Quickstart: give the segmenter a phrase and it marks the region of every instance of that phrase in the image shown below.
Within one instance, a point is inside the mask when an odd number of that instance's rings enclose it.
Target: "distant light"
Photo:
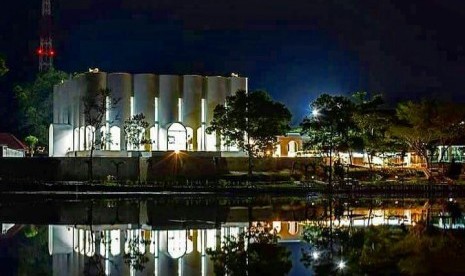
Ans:
[[[346,265],[344,261],[342,259],[338,264],[338,269],[342,270],[343,269],[344,269]]]
[[[174,154],[179,154],[180,152],[179,148],[178,150],[177,148],[174,152],[176,153]]]
[[[43,51],[40,47],[37,51],[38,55],[42,55],[43,53]]]
[[[240,76],[236,73],[231,73],[231,77],[238,77]]]
[[[320,116],[319,115],[319,110],[318,109],[313,109],[312,114],[314,117]]]
[[[56,55],[55,54],[55,53],[52,49],[50,52],[51,57],[52,56]]]
[[[452,202],[453,200],[453,198],[449,198],[449,201]]]
[[[319,259],[319,255],[320,255],[318,251],[313,251],[312,253],[312,257],[314,260],[318,260]]]

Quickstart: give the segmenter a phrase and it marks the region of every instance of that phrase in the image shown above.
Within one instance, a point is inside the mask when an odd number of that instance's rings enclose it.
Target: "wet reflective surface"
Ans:
[[[52,200],[36,198],[2,198],[0,202],[0,275],[212,275],[216,273],[264,275],[392,274],[426,274],[465,273],[465,243],[463,211],[465,200],[460,198],[399,198],[395,199],[365,198],[338,198],[307,195],[300,197],[271,196],[249,197],[221,197],[212,195],[170,196],[158,197],[142,201],[118,199],[98,200]]]

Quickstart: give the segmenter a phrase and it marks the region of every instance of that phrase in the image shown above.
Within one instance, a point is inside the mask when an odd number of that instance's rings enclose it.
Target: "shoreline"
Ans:
[[[355,197],[359,195],[366,195],[387,197],[404,195],[421,196],[447,197],[452,196],[465,196],[465,185],[431,184],[390,184],[368,185],[362,184],[354,186],[338,187],[333,187],[330,192],[327,185],[315,184],[317,185],[299,184],[255,183],[233,186],[226,186],[216,182],[212,182],[207,186],[179,185],[151,185],[147,184],[135,185],[115,185],[90,183],[86,182],[48,182],[44,183],[24,182],[12,182],[0,181],[0,195],[5,196],[30,196],[34,195],[41,196],[73,196],[96,197],[108,196],[109,197],[148,197],[155,196],[188,195],[252,196],[263,195],[277,195],[302,196],[315,194],[320,195],[334,194],[335,195]]]

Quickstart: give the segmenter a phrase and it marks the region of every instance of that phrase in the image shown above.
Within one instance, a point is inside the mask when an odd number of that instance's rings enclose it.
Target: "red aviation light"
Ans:
[[[44,54],[43,50],[40,48],[38,49],[37,50],[37,54],[41,56],[42,55]]]
[[[55,54],[54,50],[52,49],[49,54],[51,55],[49,56],[54,56]]]

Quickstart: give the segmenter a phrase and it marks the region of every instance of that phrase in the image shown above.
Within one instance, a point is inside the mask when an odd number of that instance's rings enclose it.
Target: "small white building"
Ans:
[[[0,133],[0,157],[25,157],[25,153],[27,148],[22,142],[13,135],[9,133]]]

